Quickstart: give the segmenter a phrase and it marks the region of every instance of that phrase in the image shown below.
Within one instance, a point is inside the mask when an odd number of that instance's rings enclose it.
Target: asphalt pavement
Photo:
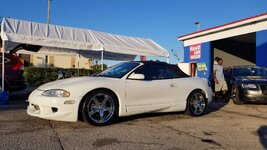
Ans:
[[[231,102],[214,102],[209,105],[209,110],[207,114],[201,117],[193,117],[180,113],[148,114],[120,118],[115,124],[103,127],[97,127],[89,125],[83,122],[61,122],[45,120],[26,115],[26,109],[27,105],[26,100],[29,92],[13,93],[9,105],[0,106],[0,149],[18,149],[22,150],[35,149],[53,149],[58,150],[62,149],[66,150],[104,149],[138,150],[147,149],[189,150],[202,149],[249,149],[247,150],[267,149],[267,105],[235,105]]]

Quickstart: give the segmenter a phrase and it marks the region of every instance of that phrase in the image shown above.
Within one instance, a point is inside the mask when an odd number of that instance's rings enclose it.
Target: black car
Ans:
[[[226,80],[228,84],[229,88],[230,94],[235,104],[242,104],[247,102],[260,103],[267,103],[267,68],[265,67],[249,66],[235,66],[225,72]]]

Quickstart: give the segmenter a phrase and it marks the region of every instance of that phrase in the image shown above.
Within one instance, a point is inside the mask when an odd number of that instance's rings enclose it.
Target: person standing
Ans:
[[[227,100],[228,99],[227,94],[228,89],[227,84],[224,77],[223,68],[223,59],[218,57],[216,57],[217,64],[215,65],[214,66],[213,70],[213,74],[215,85],[215,98],[217,99],[219,96],[222,91],[223,100]]]

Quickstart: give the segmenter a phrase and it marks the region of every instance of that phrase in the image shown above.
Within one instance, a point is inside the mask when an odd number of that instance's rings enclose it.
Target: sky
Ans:
[[[178,41],[177,37],[183,35],[197,31],[197,27],[194,23],[196,21],[200,21],[200,28],[205,29],[237,20],[260,14],[267,12],[267,0],[51,0],[51,24],[90,29],[104,32],[152,39],[158,43],[163,47],[170,52],[170,63],[175,63],[183,61],[183,47],[182,43]],[[1,0],[0,17],[8,17],[30,21],[45,23],[47,22],[47,0]],[[157,58],[152,58],[148,57],[148,59],[159,59]]]

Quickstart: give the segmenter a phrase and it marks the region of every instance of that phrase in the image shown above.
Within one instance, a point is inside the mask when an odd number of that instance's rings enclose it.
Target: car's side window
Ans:
[[[169,66],[168,68],[168,72],[169,78],[174,79],[172,78],[177,78],[181,77],[180,73],[180,69],[179,71],[178,67],[174,66]]]
[[[168,69],[166,65],[156,64],[144,64],[144,65],[138,68],[134,71],[134,73],[143,74],[145,76],[145,80],[154,80],[167,79],[169,78],[168,73]]]

